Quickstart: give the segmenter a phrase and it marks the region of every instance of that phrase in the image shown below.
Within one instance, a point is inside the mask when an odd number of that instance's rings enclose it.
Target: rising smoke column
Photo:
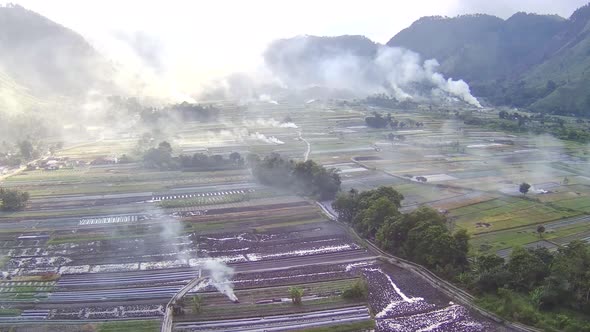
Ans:
[[[177,261],[186,263],[192,258],[196,258],[197,254],[197,250],[191,250],[189,245],[190,241],[188,237],[183,231],[184,229],[181,221],[168,215],[159,207],[156,207],[147,211],[160,228],[159,237],[166,243],[171,245],[176,257]],[[234,269],[228,266],[224,262],[211,258],[205,258],[202,264],[202,268],[208,272],[209,282],[199,284],[193,291],[200,289],[208,285],[212,285],[221,293],[227,296],[231,301],[236,302],[238,299],[234,293],[233,286],[231,279],[234,274]]]
[[[210,273],[210,284],[216,288],[219,292],[227,296],[230,300],[234,302],[238,300],[237,296],[234,294],[233,285],[231,279],[234,274],[234,269],[219,261],[213,259],[205,261],[203,268]]]
[[[324,37],[300,36],[290,39],[279,40],[270,44],[264,55],[265,63],[283,84],[290,88],[303,89],[315,86],[322,86],[327,88],[348,90],[362,97],[374,93],[388,93],[400,100],[440,98],[445,95],[457,98],[475,106],[481,107],[476,98],[472,96],[468,84],[461,80],[445,79],[441,73],[437,72],[438,62],[433,59],[422,61],[420,55],[407,49],[378,45],[364,37],[356,36]]]

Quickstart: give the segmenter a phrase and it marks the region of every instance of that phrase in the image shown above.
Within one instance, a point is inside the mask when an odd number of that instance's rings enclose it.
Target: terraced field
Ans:
[[[248,330],[280,330],[288,326],[298,330],[320,326],[358,324],[364,328],[375,325],[378,331],[409,331],[417,328],[434,331],[477,331],[502,330],[498,326],[468,311],[413,274],[377,260],[378,254],[358,244],[343,227],[327,219],[315,202],[278,189],[257,185],[248,169],[190,172],[145,170],[140,163],[99,165],[81,164],[64,169],[23,171],[2,181],[3,186],[29,191],[33,197],[26,211],[0,214],[0,268],[6,275],[0,282],[0,297],[7,313],[0,315],[0,325],[14,325],[17,332],[52,321],[56,330],[65,331],[105,327],[99,320],[111,320],[132,330],[134,325],[157,330],[169,299],[192,279],[200,275],[214,278],[215,271],[208,268],[212,261],[230,267],[225,282],[213,282],[191,291],[174,318],[176,331],[233,330],[237,324]],[[545,245],[553,248],[577,238],[590,239],[587,198],[590,194],[590,179],[571,148],[545,138],[508,135],[467,126],[450,115],[441,112],[397,110],[391,114],[396,118],[423,122],[425,127],[394,130],[405,139],[391,141],[386,137],[391,131],[366,128],[364,118],[375,108],[316,102],[307,104],[252,104],[244,108],[224,104],[226,122],[188,123],[169,139],[175,151],[187,153],[228,154],[232,152],[268,154],[274,151],[301,161],[308,157],[341,171],[343,189],[369,189],[382,185],[391,185],[405,195],[402,209],[409,212],[422,204],[430,204],[447,214],[452,228],[466,228],[473,236],[473,250],[507,254],[513,245]],[[68,148],[57,155],[86,162],[99,158],[132,153],[140,133],[125,134]],[[368,280],[369,300],[344,300],[341,293],[361,278]],[[294,305],[288,295],[291,286],[303,290],[302,305]],[[525,197],[517,191],[519,182],[528,181],[534,186]],[[240,301],[236,304],[227,298],[227,287],[233,288]],[[548,229],[542,240],[535,231],[539,223]],[[294,123],[281,127],[280,120],[289,117]],[[148,322],[126,323],[140,317]],[[540,145],[549,142],[551,148],[542,150]]]

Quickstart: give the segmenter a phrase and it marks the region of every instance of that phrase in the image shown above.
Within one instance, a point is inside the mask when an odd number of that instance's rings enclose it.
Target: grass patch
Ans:
[[[559,207],[561,207],[567,209],[572,209],[583,212],[590,213],[590,197],[581,197],[577,198],[557,201],[552,203],[553,204]]]
[[[12,308],[0,308],[0,317],[9,317],[18,316],[21,314],[21,310],[20,309]]]
[[[455,225],[466,230],[472,234],[483,233],[527,226],[579,215],[580,213],[575,211],[556,207],[548,203],[545,204],[522,198],[510,198],[506,199],[497,199],[467,206],[452,210],[450,215],[456,218]],[[490,223],[491,228],[480,228],[475,226],[478,223]]]
[[[372,320],[366,320],[358,322],[345,324],[326,326],[306,329],[300,330],[294,330],[300,332],[350,332],[367,331],[371,331],[375,329],[375,322]]]
[[[474,254],[479,252],[484,253],[494,253],[498,250],[516,246],[522,246],[526,244],[540,240],[535,226],[526,227],[501,231],[497,232],[482,234],[473,236],[470,242]],[[544,233],[542,240],[547,240],[559,243],[561,238],[568,238],[577,234],[583,235],[590,230],[590,224],[586,223],[581,223],[560,228]]]

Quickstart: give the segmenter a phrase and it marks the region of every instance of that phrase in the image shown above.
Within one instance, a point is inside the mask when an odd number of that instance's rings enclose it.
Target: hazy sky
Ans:
[[[506,18],[516,11],[557,14],[567,17],[577,8],[585,4],[588,0],[365,0],[233,0],[188,1],[172,0],[164,1],[132,0],[125,1],[107,0],[96,1],[64,0],[12,0],[82,34],[99,49],[124,63],[148,64],[158,73],[174,79],[181,85],[191,84],[195,77],[208,78],[239,70],[248,70],[260,63],[260,54],[270,40],[303,34],[324,35],[361,34],[384,44],[388,39],[420,17],[430,15],[454,16],[460,14],[482,12]]]

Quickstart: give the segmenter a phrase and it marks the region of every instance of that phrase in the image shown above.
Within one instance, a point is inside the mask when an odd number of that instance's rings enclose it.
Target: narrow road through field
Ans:
[[[299,139],[307,144],[307,149],[304,155],[304,161],[307,161],[311,152],[311,144],[307,140],[302,137],[302,130],[298,131]]]

